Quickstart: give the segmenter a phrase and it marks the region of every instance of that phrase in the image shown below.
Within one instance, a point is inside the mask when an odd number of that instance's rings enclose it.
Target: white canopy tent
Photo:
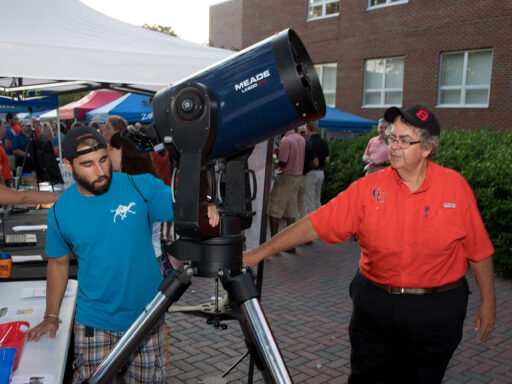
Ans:
[[[28,89],[43,89],[65,93],[90,89],[107,88],[143,93],[151,93],[188,76],[230,55],[231,51],[208,47],[193,43],[118,21],[90,8],[77,0],[18,0],[2,2],[2,21],[0,25],[0,93],[18,92]]]

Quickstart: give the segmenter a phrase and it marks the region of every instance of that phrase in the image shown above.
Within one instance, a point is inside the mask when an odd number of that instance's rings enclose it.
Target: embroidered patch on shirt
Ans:
[[[456,204],[454,203],[444,203],[444,207],[447,208],[455,208],[456,206]]]

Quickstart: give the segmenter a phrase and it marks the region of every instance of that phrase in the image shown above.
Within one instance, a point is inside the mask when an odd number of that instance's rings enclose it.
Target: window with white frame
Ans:
[[[378,8],[383,7],[408,3],[408,0],[368,0],[368,9]]]
[[[317,71],[324,95],[326,104],[332,107],[335,107],[336,93],[336,87],[337,63],[331,63],[329,64],[325,64],[315,65],[315,70]]]
[[[488,107],[492,66],[492,50],[478,50],[461,52],[445,53],[441,54],[441,64],[438,103],[439,106],[453,107],[462,107],[466,106],[477,107]]]
[[[339,15],[340,4],[340,0],[308,0],[308,20],[334,16]]]
[[[397,57],[395,58],[374,59],[365,61],[364,76],[364,89],[363,106],[368,107],[376,107],[401,106],[402,102],[403,88],[404,62],[404,57]]]

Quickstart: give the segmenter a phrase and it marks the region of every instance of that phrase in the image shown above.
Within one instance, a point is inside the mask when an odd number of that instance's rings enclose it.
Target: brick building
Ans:
[[[241,17],[240,30],[231,29],[229,35],[241,34],[241,48],[247,47],[285,28],[293,28],[302,39],[320,75],[328,104],[348,112],[375,120],[381,117],[387,106],[395,105],[407,107],[418,103],[432,108],[444,128],[475,129],[482,126],[489,126],[498,129],[511,129],[512,122],[512,2],[508,0],[485,0],[466,2],[458,0],[429,1],[413,0],[234,0],[210,7],[214,23],[218,23],[229,7],[239,7],[237,13]],[[210,40],[216,46],[222,38],[214,26],[210,31]],[[224,7],[223,12],[214,13],[215,7]]]

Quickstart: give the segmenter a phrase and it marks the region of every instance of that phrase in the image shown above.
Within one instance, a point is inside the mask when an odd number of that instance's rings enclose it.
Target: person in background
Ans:
[[[100,122],[98,126],[98,130],[103,136],[105,132],[105,129],[106,123],[102,123]]]
[[[388,127],[388,123],[382,117],[378,122],[378,135],[370,139],[368,143],[367,147],[363,156],[363,161],[367,164],[365,168],[366,170],[366,175],[376,172],[385,168],[390,164],[388,157],[387,148],[388,147],[385,141],[386,130]]]
[[[54,153],[56,158],[60,158],[59,149],[59,136],[57,126],[57,122],[56,120],[52,120],[51,119],[50,124],[52,127],[53,136],[52,143]],[[64,124],[60,124],[60,138],[61,144],[64,139],[67,129]]]
[[[353,301],[353,311],[349,327],[351,347],[351,373],[348,380],[349,384],[364,383],[413,383],[440,384],[451,357],[461,340],[469,292],[465,275],[469,264],[480,292],[480,304],[475,324],[475,331],[479,330],[479,341],[486,339],[493,331],[496,313],[492,256],[494,249],[481,219],[473,192],[464,178],[455,171],[436,164],[430,160],[439,152],[440,124],[431,111],[420,105],[404,110],[394,107],[385,110],[384,118],[391,123],[388,151],[391,166],[357,180],[330,202],[260,246],[243,254],[243,262],[252,266],[267,257],[301,243],[319,238],[331,245],[348,239],[355,234],[361,247],[359,270],[350,285],[350,295]]]
[[[312,144],[308,139],[309,138],[308,133],[307,126],[303,125],[298,128],[297,131],[306,141],[305,153],[302,179],[299,185],[298,198],[298,202],[299,218],[304,217],[315,209],[314,206],[314,196],[311,192],[312,188],[309,187],[307,175],[311,169],[316,169],[319,165],[318,157],[314,151]]]
[[[15,157],[12,151],[12,141],[15,135],[12,129],[11,124],[13,124],[13,120],[16,115],[10,112],[6,114],[5,135],[2,139],[2,143],[5,150],[7,154],[10,168],[13,170],[15,169]]]
[[[93,120],[90,124],[91,127],[99,132],[99,122],[94,121]]]
[[[140,131],[142,127],[142,124],[140,122],[136,122],[134,125],[134,128],[136,131]]]
[[[7,155],[3,145],[0,145],[0,184],[11,187],[12,183],[12,177],[11,168],[10,168]],[[6,131],[4,121],[0,121],[0,139],[4,138]]]
[[[40,134],[37,136],[38,141],[50,141],[50,143],[53,139],[53,134],[52,129],[49,123],[45,122],[42,125]]]
[[[31,133],[31,121],[28,119],[23,119],[21,123],[22,130],[14,137],[12,145],[12,149],[15,156],[15,168],[23,166],[22,173],[29,173],[34,171],[34,167],[29,146],[30,139]]]
[[[103,134],[108,145],[110,142],[110,140],[113,134],[117,132],[121,132],[122,130],[127,129],[128,125],[125,119],[119,116],[115,115],[110,115],[107,120]]]
[[[304,137],[298,134],[296,130],[292,129],[285,133],[280,143],[278,157],[274,165],[276,169],[276,175],[271,189],[269,207],[269,216],[271,236],[275,236],[278,232],[280,219],[285,217],[287,222],[287,226],[295,222],[299,215],[298,210],[298,195],[299,185],[302,180],[306,143]],[[295,253],[295,249],[289,249],[288,252]]]
[[[20,133],[22,129],[20,125],[19,124],[19,120],[17,115],[13,113],[12,116],[11,120],[9,124],[12,130],[14,135],[16,135]]]
[[[325,177],[323,169],[325,164],[329,162],[329,148],[327,143],[320,135],[318,131],[318,121],[306,123],[308,131],[309,141],[312,145],[314,151],[318,158],[318,166],[312,168],[307,175],[308,195],[312,197],[314,206],[308,213],[312,212],[314,209],[318,209],[321,205],[321,190]]]
[[[40,122],[39,119],[40,118],[32,117],[31,121],[32,123],[32,128],[36,134],[36,136],[38,136],[40,132],[41,128]]]

